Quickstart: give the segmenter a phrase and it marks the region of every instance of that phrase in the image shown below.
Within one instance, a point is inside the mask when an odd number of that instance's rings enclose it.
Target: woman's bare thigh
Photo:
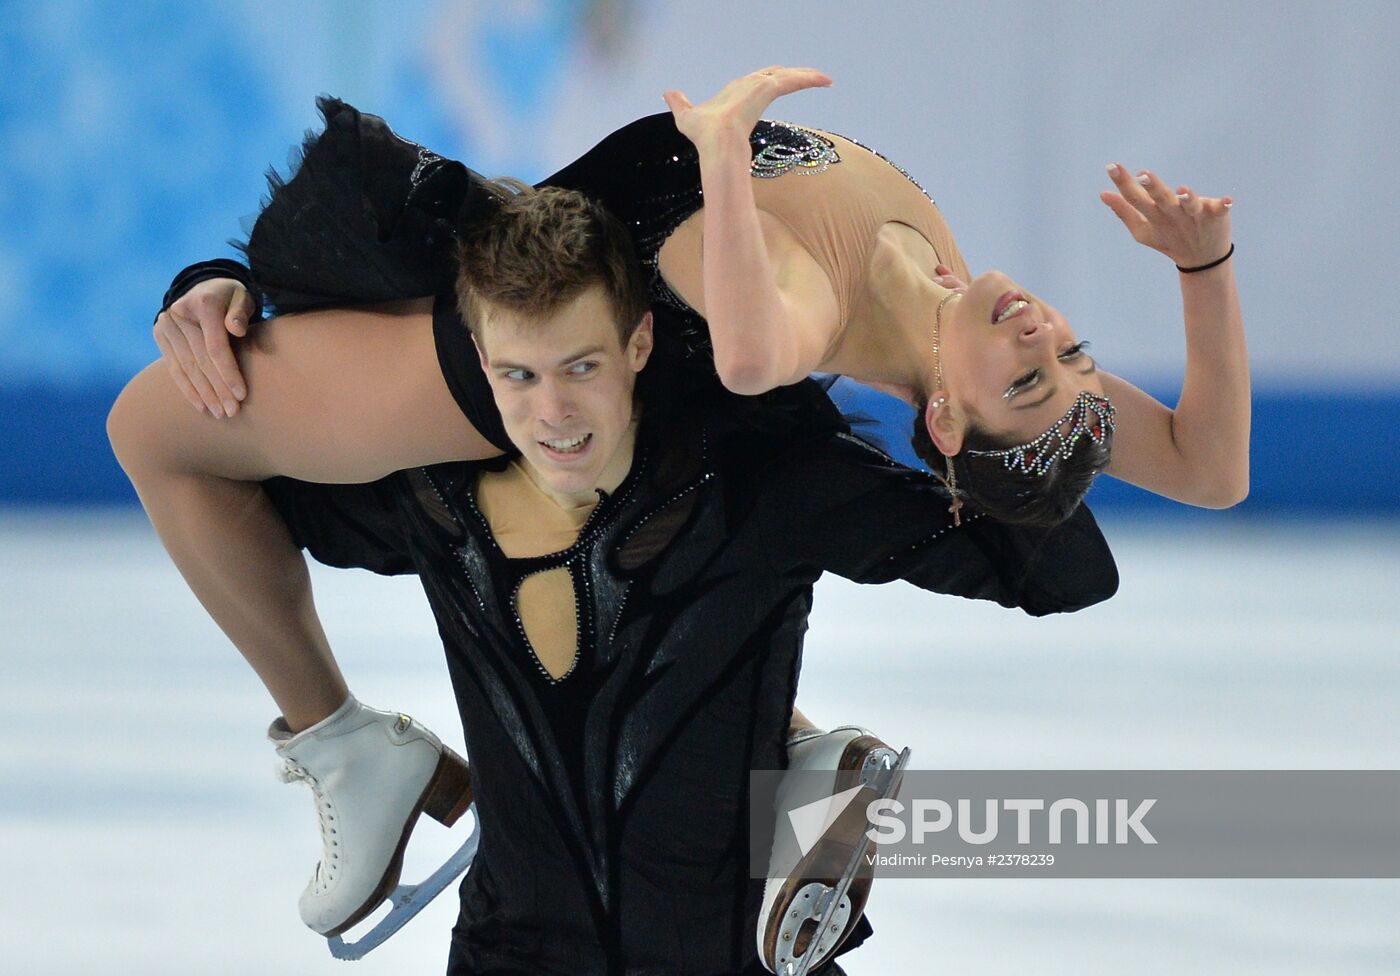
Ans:
[[[233,418],[216,418],[190,410],[159,363],[146,367],[124,390],[108,422],[114,444],[126,465],[128,456],[187,471],[240,480],[258,480],[277,475],[330,483],[364,482],[399,469],[450,460],[488,457],[501,453],[466,420],[447,387],[438,364],[430,308],[422,302],[409,312],[396,314],[365,310],[323,310],[261,322],[235,350],[250,393]]]

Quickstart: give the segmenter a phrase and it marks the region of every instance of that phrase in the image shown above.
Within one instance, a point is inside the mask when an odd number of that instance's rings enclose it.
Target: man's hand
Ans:
[[[967,283],[963,281],[956,275],[951,267],[940,263],[935,266],[935,276],[934,281],[945,288],[956,291],[967,289]]]
[[[196,410],[207,410],[214,417],[234,416],[246,394],[246,386],[231,347],[230,335],[242,337],[247,334],[248,324],[256,309],[253,299],[238,281],[226,277],[201,281],[157,317],[153,331],[154,338],[171,377],[184,396]]]
[[[749,134],[769,105],[781,96],[809,88],[831,86],[832,80],[817,69],[772,66],[731,81],[717,94],[697,107],[679,90],[669,90],[662,95],[673,114],[678,130],[693,142],[702,155],[725,148],[739,140],[747,150]]]
[[[1109,175],[1118,189],[1117,193],[1105,191],[1099,197],[1122,221],[1135,240],[1164,254],[1180,267],[1191,268],[1211,263],[1225,255],[1231,247],[1229,212],[1232,202],[1229,197],[1215,198],[1198,196],[1186,186],[1179,186],[1175,193],[1155,174],[1144,170],[1135,178],[1123,166],[1115,163],[1108,166]]]

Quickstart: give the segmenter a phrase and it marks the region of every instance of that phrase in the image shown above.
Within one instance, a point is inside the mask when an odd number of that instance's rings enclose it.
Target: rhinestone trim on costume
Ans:
[[[423,180],[425,171],[434,163],[444,158],[424,147],[418,146],[418,158],[410,177],[410,188],[417,188]]]
[[[893,168],[899,173],[932,202],[936,203],[926,189],[904,168],[877,150],[865,144],[859,140],[840,133],[831,133],[875,155]]]
[[[840,157],[832,141],[817,133],[785,122],[770,121],[768,133],[755,140],[762,147],[754,153],[750,169],[751,177],[762,179],[774,179],[794,170],[800,175],[817,175],[826,171],[829,165],[841,162]]]
[[[592,610],[593,584],[588,566],[592,547],[610,524],[601,514],[622,506],[629,501],[650,461],[649,452],[642,452],[634,460],[633,468],[617,491],[610,495],[600,491],[603,496],[580,528],[577,538],[571,545],[557,552],[534,557],[510,557],[502,550],[487,519],[478,506],[474,489],[464,495],[468,513],[481,528],[480,536],[496,554],[510,564],[536,566],[520,574],[507,595],[508,614],[531,661],[542,678],[551,685],[558,685],[575,672],[585,652],[597,648],[596,622]],[[518,607],[517,598],[520,586],[530,576],[560,568],[568,572],[572,582],[575,614],[578,630],[574,657],[568,670],[558,677],[550,674],[531,643]],[[462,546],[455,546],[454,550],[468,584],[482,611],[486,612],[485,600],[475,586]],[[429,475],[428,480],[441,499],[442,494]]]
[[[581,586],[586,587],[586,577],[582,580],[575,576],[570,563],[566,562],[560,566],[549,566],[524,574],[516,583],[510,598],[511,615],[519,635],[539,673],[552,685],[557,685],[572,674],[576,669],[581,659],[586,645],[583,630],[583,604],[579,592]],[[573,600],[577,634],[573,657],[568,668],[561,674],[555,677],[545,666],[530,639],[520,612],[518,599],[521,588],[526,580],[533,576],[561,569],[569,575]]]

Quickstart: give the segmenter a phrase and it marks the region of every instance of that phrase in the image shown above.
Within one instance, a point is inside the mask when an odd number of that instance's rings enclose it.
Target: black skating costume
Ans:
[[[824,394],[810,381],[779,395],[788,411],[753,422],[691,397],[691,411],[645,410],[633,469],[618,490],[601,501],[572,547],[552,556],[521,560],[504,557],[474,501],[475,478],[490,462],[441,465],[396,474],[370,486],[318,486],[278,479],[268,488],[298,542],[323,562],[420,575],[443,637],[473,769],[482,835],[478,856],[463,886],[452,973],[761,973],[753,937],[762,882],[748,880],[747,775],[752,768],[781,768],[813,584],[825,569],[864,583],[903,578],[927,589],[1019,606],[1034,614],[1073,610],[1111,596],[1117,579],[1109,551],[1087,510],[1054,530],[1025,530],[974,517],[952,527],[945,493],[931,476],[901,468],[847,432]],[[580,639],[572,672],[552,680],[533,655],[512,598],[526,575],[562,565],[573,575]],[[853,647],[849,664],[858,668],[862,648]]]

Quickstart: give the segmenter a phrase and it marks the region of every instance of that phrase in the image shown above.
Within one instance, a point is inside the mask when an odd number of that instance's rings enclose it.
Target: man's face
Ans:
[[[601,286],[593,286],[556,311],[541,318],[530,318],[507,310],[488,307],[478,328],[478,350],[507,432],[541,486],[561,500],[577,504],[593,498],[597,489],[613,490],[631,468],[633,398],[636,376],[646,363],[652,347],[651,318],[649,312],[624,346],[619,340],[614,311]]]

